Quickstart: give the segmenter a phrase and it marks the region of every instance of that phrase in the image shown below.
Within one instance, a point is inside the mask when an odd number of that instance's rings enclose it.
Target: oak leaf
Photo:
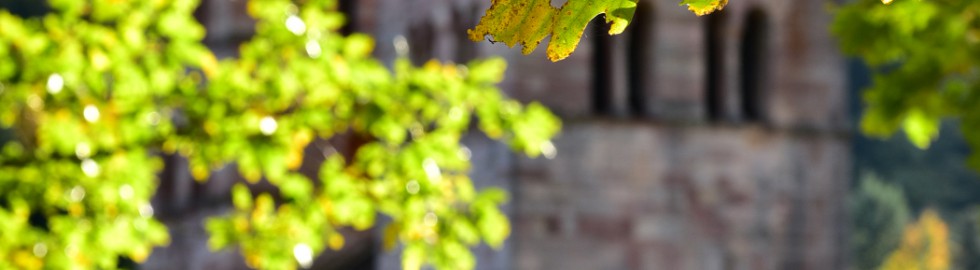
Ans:
[[[523,54],[530,54],[545,37],[552,36],[547,52],[549,59],[553,61],[557,61],[568,57],[577,46],[588,23],[595,17],[601,14],[606,14],[605,19],[607,23],[611,23],[609,34],[616,34],[621,33],[632,18],[636,7],[636,0],[569,0],[560,8],[551,7],[551,0],[493,0],[491,6],[476,27],[468,31],[469,37],[474,41],[482,41],[488,34],[493,41],[503,42],[511,47],[519,43],[523,46]]]
[[[637,0],[569,0],[559,8],[552,6],[550,0],[493,0],[491,6],[475,28],[468,30],[469,38],[474,41],[481,41],[489,35],[491,42],[502,42],[511,47],[521,43],[523,54],[529,54],[539,45],[542,40],[550,35],[551,39],[547,49],[548,58],[553,61],[558,61],[568,57],[576,48],[589,22],[598,15],[603,14],[606,22],[610,24],[609,35],[621,34],[632,19],[637,5]],[[727,0],[683,0],[680,5],[687,5],[689,10],[700,16],[721,9],[727,4]]]

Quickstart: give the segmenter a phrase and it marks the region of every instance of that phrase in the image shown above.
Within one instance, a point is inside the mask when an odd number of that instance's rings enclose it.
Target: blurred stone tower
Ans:
[[[845,268],[844,200],[851,171],[849,118],[844,63],[826,29],[831,19],[822,1],[732,0],[722,13],[696,18],[675,0],[641,0],[634,21],[623,35],[608,37],[601,24],[592,23],[575,54],[563,61],[551,64],[543,54],[545,45],[527,57],[501,44],[469,42],[464,31],[476,24],[490,0],[346,0],[341,7],[353,17],[348,30],[372,34],[378,41],[375,55],[389,61],[396,56],[391,42],[397,35],[408,38],[411,58],[418,64],[432,58],[463,63],[473,58],[500,55],[510,62],[504,91],[524,101],[541,101],[564,119],[563,133],[556,142],[558,154],[554,159],[527,159],[510,153],[506,147],[475,134],[465,140],[473,152],[474,178],[478,185],[502,186],[512,191],[512,201],[507,207],[513,221],[513,234],[501,251],[478,247],[479,269],[837,269]],[[235,45],[252,31],[241,0],[206,0],[199,16],[208,28],[208,43],[221,55],[234,55]],[[396,269],[400,266],[397,251],[385,253],[369,244],[360,246],[377,254],[371,264],[353,264],[381,269]],[[229,184],[216,182],[216,191]],[[179,199],[182,191],[170,191]]]
[[[608,37],[600,24],[594,22],[571,58],[555,64],[547,61],[542,48],[528,57],[502,45],[476,44],[466,40],[465,29],[474,25],[490,1],[454,0],[358,0],[356,30],[372,33],[379,41],[379,57],[392,58],[392,48],[383,42],[399,34],[408,37],[416,61],[433,57],[449,61],[465,61],[474,56],[503,55],[510,63],[504,90],[521,100],[543,102],[564,118],[563,133],[556,143],[559,155],[553,160],[517,158],[477,138],[472,139],[477,165],[476,178],[484,183],[509,187],[514,196],[510,209],[515,231],[503,252],[483,254],[481,269],[841,269],[845,266],[844,199],[850,175],[850,136],[844,63],[826,29],[831,18],[821,1],[747,0],[731,1],[722,13],[697,18],[674,0],[641,0],[634,21],[623,36]],[[381,267],[398,266],[382,259]]]

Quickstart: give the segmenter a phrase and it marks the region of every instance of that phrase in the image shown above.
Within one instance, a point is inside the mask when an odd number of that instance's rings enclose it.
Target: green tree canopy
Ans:
[[[42,16],[25,18],[0,10],[0,135],[0,269],[68,269],[115,268],[120,257],[143,261],[153,246],[167,244],[169,234],[154,217],[149,201],[156,188],[161,153],[178,153],[187,157],[194,177],[204,182],[213,169],[236,162],[239,174],[252,182],[264,179],[278,188],[273,193],[254,194],[245,184],[233,187],[234,213],[207,221],[211,247],[240,246],[249,266],[267,269],[286,269],[311,263],[311,257],[327,248],[340,248],[344,240],[335,228],[350,226],[361,230],[373,226],[378,212],[393,219],[385,231],[385,244],[405,244],[404,266],[412,270],[428,263],[442,269],[471,269],[475,263],[468,247],[483,242],[497,247],[509,233],[509,224],[498,206],[508,198],[499,189],[476,190],[467,175],[470,163],[460,140],[476,117],[480,131],[531,156],[555,153],[549,140],[559,130],[558,120],[539,104],[523,105],[502,95],[494,85],[500,81],[506,64],[500,59],[479,60],[465,65],[430,62],[419,68],[397,59],[392,72],[371,56],[373,41],[365,35],[341,36],[337,31],[346,19],[335,11],[336,1],[251,0],[247,12],[257,19],[255,36],[240,47],[240,58],[217,60],[201,42],[206,30],[191,16],[198,1],[50,0],[50,11]],[[297,172],[309,143],[349,132],[372,138],[349,160],[330,153],[313,179]]]
[[[966,140],[975,149],[980,147],[980,113],[976,105],[980,100],[980,85],[978,69],[980,65],[980,18],[974,12],[980,8],[980,1],[964,0],[930,1],[899,0],[895,1],[861,0],[836,8],[832,31],[839,39],[844,52],[859,56],[874,69],[873,86],[863,93],[862,99],[866,106],[866,112],[861,120],[861,128],[864,133],[879,136],[888,136],[901,129],[915,145],[924,148],[939,135],[939,125],[942,118],[952,118],[961,121]],[[980,168],[980,156],[974,155],[969,162],[976,168]]]
[[[853,264],[859,269],[877,269],[888,256],[892,252],[900,246],[904,227],[910,220],[911,212],[906,204],[904,194],[900,186],[892,185],[880,180],[874,174],[866,174],[861,176],[861,181],[849,203],[852,231],[850,241],[852,252],[855,256]]]

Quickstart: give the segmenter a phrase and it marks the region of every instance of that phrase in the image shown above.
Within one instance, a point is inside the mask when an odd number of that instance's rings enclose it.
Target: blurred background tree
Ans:
[[[952,118],[962,121],[965,138],[975,148],[980,146],[980,136],[976,136],[980,129],[980,112],[975,105],[980,98],[980,82],[976,71],[980,61],[980,50],[976,49],[980,39],[980,18],[972,12],[980,7],[980,2],[969,0],[939,1],[921,1],[899,0],[886,5],[877,0],[861,0],[839,7],[831,31],[840,38],[843,51],[860,57],[873,70],[873,81],[871,87],[860,96],[867,108],[862,117],[860,128],[866,134],[882,137],[889,136],[901,128],[912,143],[921,148],[925,148],[939,135],[941,119]],[[980,169],[980,155],[970,158],[971,164]]]
[[[906,199],[900,187],[882,181],[870,173],[861,177],[860,185],[853,195],[849,205],[853,218],[851,244],[854,256],[853,265],[859,269],[875,269],[900,245],[905,224],[910,220],[910,212],[906,204]]]
[[[509,224],[499,208],[508,195],[499,189],[475,190],[468,177],[469,158],[459,139],[473,126],[531,156],[555,154],[550,140],[560,128],[556,117],[539,104],[524,105],[503,96],[494,85],[500,81],[506,64],[500,59],[479,60],[465,65],[430,62],[419,68],[397,59],[391,71],[371,56],[373,39],[361,34],[343,36],[337,32],[345,20],[333,0],[252,0],[247,10],[257,21],[255,36],[240,47],[240,58],[219,60],[201,42],[206,30],[191,16],[198,1],[51,0],[40,10],[0,10],[0,191],[0,269],[68,269],[117,268],[121,262],[145,260],[153,246],[167,244],[167,229],[155,219],[149,200],[157,186],[157,174],[162,168],[161,153],[177,153],[188,158],[193,177],[205,182],[210,172],[229,163],[237,164],[238,173],[251,182],[266,181],[277,188],[257,195],[246,184],[233,187],[234,213],[209,220],[210,244],[215,249],[238,245],[250,267],[269,269],[286,269],[309,265],[316,253],[345,245],[336,228],[350,226],[361,230],[373,226],[378,212],[393,220],[385,229],[385,245],[404,244],[403,267],[413,270],[429,264],[442,269],[472,269],[475,260],[467,247],[483,242],[496,247],[509,234]],[[327,157],[315,176],[299,173],[304,151],[312,142],[351,133],[368,139],[349,159],[324,146],[320,150]]]
[[[926,210],[920,216],[917,222],[906,226],[902,234],[901,243],[897,250],[891,253],[883,263],[881,269],[886,270],[917,269],[922,270],[941,270],[950,269],[951,264],[950,257],[948,227],[936,211]]]
[[[975,171],[980,168],[980,156],[969,150],[978,148],[979,116],[976,104],[980,86],[976,72],[980,59],[976,46],[980,36],[980,22],[974,11],[980,6],[980,2],[969,0],[937,1],[906,1],[856,0],[835,8],[836,16],[830,30],[839,37],[842,50],[861,59],[851,64],[853,100],[862,102],[854,105],[854,111],[861,119],[859,127],[863,134],[854,138],[856,173],[873,173],[887,183],[904,191],[904,199],[913,214],[932,207],[948,221],[951,268],[974,269],[980,265],[977,255],[977,206],[980,202],[980,180]],[[857,221],[852,240],[860,239],[862,231],[891,230],[892,225],[860,223],[868,213],[857,210],[852,212],[852,218]],[[863,253],[854,253],[857,269],[876,268],[868,262],[881,258],[863,258]],[[885,242],[899,241],[891,235]],[[862,198],[863,186],[855,196]]]

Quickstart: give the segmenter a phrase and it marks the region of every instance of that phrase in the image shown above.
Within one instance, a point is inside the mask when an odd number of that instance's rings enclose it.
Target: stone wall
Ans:
[[[841,269],[843,200],[849,164],[849,147],[837,137],[768,130],[756,127],[708,126],[678,126],[646,123],[639,121],[567,121],[564,134],[556,143],[560,153],[555,160],[519,160],[517,167],[515,231],[515,264],[517,269]]]

